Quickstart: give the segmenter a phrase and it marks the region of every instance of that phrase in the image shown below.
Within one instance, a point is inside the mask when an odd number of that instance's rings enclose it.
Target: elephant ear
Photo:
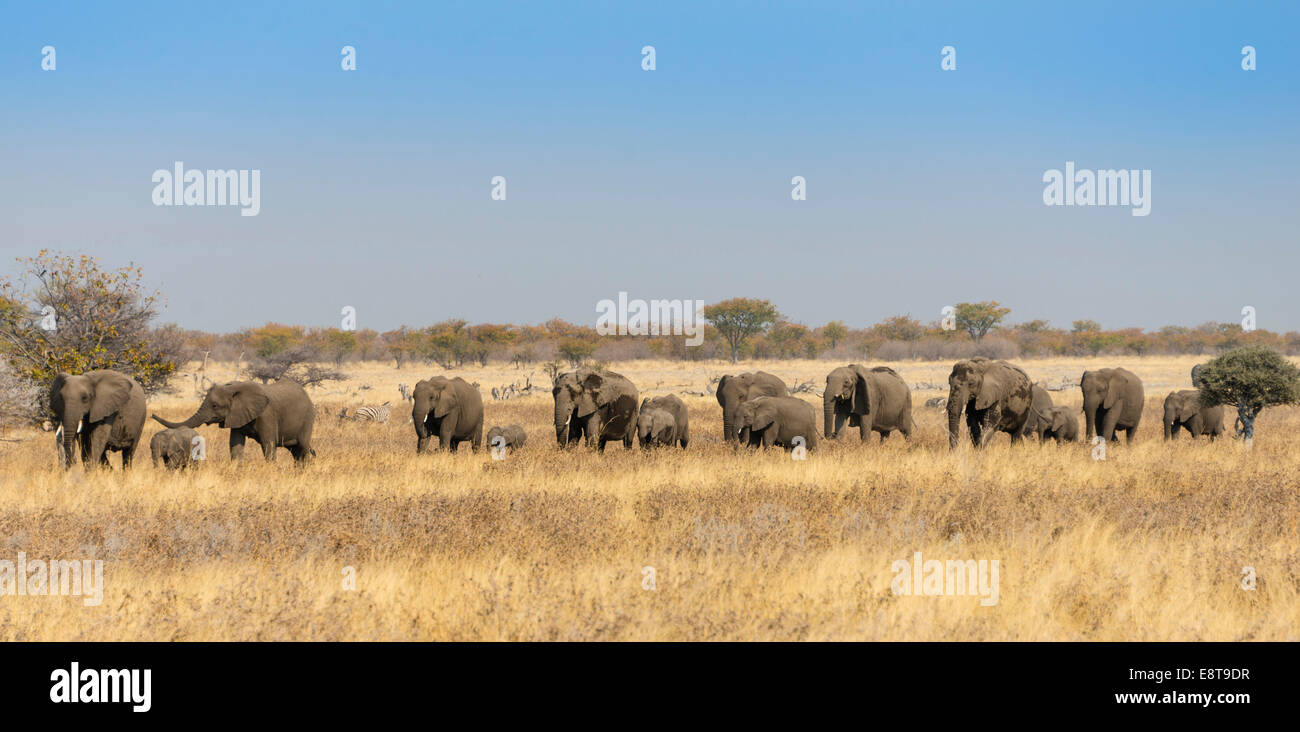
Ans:
[[[69,376],[66,372],[60,372],[54,379],[50,388],[50,403],[53,410],[57,413],[62,410],[62,390]]]
[[[1116,373],[1111,373],[1107,380],[1107,393],[1102,406],[1107,410],[1112,409],[1121,396],[1124,384],[1120,374]]]
[[[447,383],[440,391],[434,407],[434,414],[435,418],[443,418],[456,406],[457,401],[452,383]]]
[[[977,394],[975,407],[979,410],[987,409],[995,403],[1005,398],[1010,387],[1010,378],[1008,374],[1002,373],[998,370],[991,369],[985,371]]]
[[[715,392],[715,396],[720,406],[725,406],[723,399],[724,394],[728,384],[733,377],[729,375],[724,375],[719,381]]]
[[[1068,413],[1063,409],[1058,409],[1053,416],[1052,423],[1052,431],[1059,433],[1061,432],[1066,428]]]
[[[759,404],[753,411],[750,426],[752,429],[759,430],[765,429],[771,425],[775,421],[777,414],[777,410],[776,405],[769,402]]]
[[[239,429],[256,419],[269,404],[269,397],[260,385],[249,383],[244,383],[238,385],[231,397],[230,409],[225,421],[225,427],[229,429]]]
[[[602,398],[601,391],[605,381],[601,375],[593,371],[588,373],[578,381],[581,388],[581,393],[577,400],[578,404],[577,417],[585,418],[594,412],[598,406],[604,404],[607,400]]]
[[[88,422],[99,422],[118,411],[125,406],[129,399],[132,385],[130,380],[122,374],[106,372],[97,379],[88,417]]]
[[[1178,417],[1180,421],[1188,421],[1195,417],[1199,412],[1201,407],[1200,402],[1200,397],[1198,392],[1193,398],[1184,400],[1180,403],[1178,411]]]
[[[875,414],[879,407],[880,392],[875,379],[871,373],[862,366],[854,365],[853,369],[856,374],[856,384],[854,393],[855,413],[860,414]]]

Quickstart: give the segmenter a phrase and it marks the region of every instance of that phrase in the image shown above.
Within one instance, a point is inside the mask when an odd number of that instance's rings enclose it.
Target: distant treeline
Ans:
[[[408,363],[437,364],[450,368],[468,364],[509,363],[522,366],[538,362],[626,361],[640,359],[706,360],[730,358],[730,342],[715,325],[706,325],[703,345],[687,348],[684,336],[601,336],[591,327],[554,319],[541,325],[471,324],[461,320],[449,320],[425,327],[405,327],[383,332],[367,329],[310,328],[273,323],[227,335],[176,329],[172,332],[184,345],[184,355],[190,359],[266,359],[291,350],[301,358],[341,364],[360,361],[389,362],[400,368]],[[1245,331],[1239,324],[1208,323],[1195,327],[1167,326],[1151,332],[1136,328],[1105,330],[1092,321],[1078,321],[1069,329],[1054,328],[1042,320],[1005,326],[994,326],[981,335],[962,328],[945,329],[939,322],[925,324],[909,316],[897,316],[869,327],[854,330],[837,321],[814,328],[780,318],[741,340],[736,352],[739,359],[823,358],[837,360],[945,360],[981,355],[993,358],[1069,356],[1185,354],[1204,355],[1248,345],[1265,345],[1290,355],[1300,353],[1300,332],[1280,334],[1264,330]]]

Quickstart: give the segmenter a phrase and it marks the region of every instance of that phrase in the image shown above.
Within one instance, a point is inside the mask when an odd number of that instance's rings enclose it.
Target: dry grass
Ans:
[[[85,608],[79,598],[0,596],[0,640],[617,639],[1176,640],[1296,639],[1300,634],[1300,494],[1299,408],[1266,410],[1251,453],[1234,441],[1161,443],[1159,406],[1168,390],[1187,387],[1191,357],[1124,360],[1147,384],[1148,405],[1137,444],[1113,446],[1106,462],[1093,462],[1085,445],[1011,448],[1003,436],[985,452],[948,451],[942,412],[920,406],[938,390],[914,393],[919,438],[862,446],[855,435],[795,462],[784,452],[736,452],[719,444],[721,413],[712,397],[687,397],[694,439],[689,451],[558,451],[553,439],[549,390],[507,402],[486,401],[487,424],[519,422],[529,431],[529,445],[500,463],[480,454],[414,456],[414,435],[395,385],[431,375],[432,369],[352,368],[347,390],[322,389],[314,398],[329,410],[393,400],[393,422],[385,426],[318,418],[315,463],[299,470],[282,450],[276,463],[229,464],[222,430],[206,426],[210,461],[197,471],[170,475],[149,465],[146,444],[131,474],[57,472],[51,435],[35,432],[9,434],[23,442],[2,443],[0,558],[103,558],[106,586],[103,605]],[[1000,560],[1000,603],[982,608],[973,597],[905,597],[892,594],[890,564],[920,551],[928,558]],[[728,365],[612,364],[649,394],[696,390]],[[1081,358],[1021,362],[1032,376],[1054,383],[1105,363]],[[791,381],[823,380],[833,362],[747,363]],[[949,363],[892,364],[910,382],[946,383]],[[198,401],[185,377],[181,394],[151,402],[152,411],[186,417]],[[523,377],[510,367],[464,371],[487,390]],[[1244,566],[1256,568],[1257,590],[1240,588]],[[343,567],[356,567],[356,591],[343,590]],[[656,588],[643,590],[643,567],[654,567]],[[1078,406],[1079,393],[1055,392],[1056,402]],[[550,387],[539,369],[532,382]]]

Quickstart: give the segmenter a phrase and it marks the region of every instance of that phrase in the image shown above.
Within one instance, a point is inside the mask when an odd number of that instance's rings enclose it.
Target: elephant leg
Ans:
[[[967,426],[970,439],[973,446],[977,448],[982,445],[982,437],[983,429],[981,416],[974,413],[968,412]]]
[[[776,425],[773,425],[762,432],[762,446],[765,448],[769,448],[775,445],[776,441]]]
[[[438,426],[439,449],[448,451],[455,452],[457,445],[453,438],[453,425],[451,419],[443,419]]]
[[[481,422],[474,432],[471,439],[471,450],[474,452],[478,452],[482,446],[482,439],[483,435]]]
[[[273,436],[262,436],[255,439],[259,444],[262,449],[265,461],[272,462],[276,461],[277,441]]]
[[[130,468],[135,450],[136,450],[138,443],[133,442],[122,449],[122,462],[124,471]]]
[[[832,439],[837,438],[840,434],[845,422],[848,417],[844,414],[839,412],[835,412],[833,422],[833,433],[827,437]]]
[[[599,443],[603,451],[604,437],[602,427],[603,427],[600,412],[596,410],[588,419],[585,426],[586,442],[587,446],[594,446]]]
[[[102,425],[92,431],[88,440],[88,454],[83,456],[83,463],[87,471],[103,465],[107,465],[107,446],[110,428]]]
[[[1126,444],[1132,444],[1134,440],[1136,432],[1136,427],[1130,427],[1125,430],[1126,436]],[[1195,436],[1193,432],[1193,440]]]
[[[1000,422],[1001,412],[1000,408],[996,404],[986,409],[981,427],[981,438],[980,447],[991,441],[996,435],[997,427]],[[1018,435],[1013,433],[1012,438],[1013,443]]]
[[[1118,440],[1115,436],[1116,428],[1120,414],[1120,409],[1118,406],[1107,411],[1103,421],[1101,434],[1107,441]]]
[[[872,434],[871,419],[869,416],[865,415],[859,419],[859,425],[860,441],[864,444],[868,442]]]
[[[231,462],[236,462],[242,460],[246,437],[241,433],[235,430],[231,430],[229,437],[229,444],[230,458]]]

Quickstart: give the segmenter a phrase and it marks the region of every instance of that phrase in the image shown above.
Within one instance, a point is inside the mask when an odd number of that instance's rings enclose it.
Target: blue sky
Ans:
[[[0,274],[15,273],[14,259],[47,248],[98,255],[109,266],[135,262],[168,300],[164,319],[192,328],[230,330],[271,321],[336,326],[343,305],[357,308],[357,326],[384,329],[459,317],[475,322],[595,321],[595,303],[625,290],[634,298],[768,297],[790,318],[814,325],[836,318],[860,327],[903,312],[928,321],[954,302],[995,299],[1012,308],[1011,320],[1094,318],[1109,328],[1237,320],[1243,305],[1255,306],[1262,329],[1300,329],[1300,312],[1291,299],[1299,267],[1295,173],[1300,166],[1300,65],[1295,40],[1300,14],[1297,3],[457,3],[128,4],[127,8],[52,2],[6,6],[0,40]],[[189,168],[260,169],[261,214],[243,218],[232,208],[154,207],[150,175],[180,159]],[[1081,168],[1151,169],[1152,214],[1134,218],[1126,208],[1043,206],[1043,172],[1072,160]],[[508,200],[490,201],[490,179],[506,176]],[[357,71],[340,70],[340,48],[356,47]],[[956,47],[957,70],[940,71],[941,47]],[[790,179],[807,178],[808,201],[792,201]],[[1257,48],[1257,70],[1241,70],[1243,45]],[[44,45],[56,47],[57,70],[40,69]],[[644,45],[656,46],[656,71],[640,68]]]

